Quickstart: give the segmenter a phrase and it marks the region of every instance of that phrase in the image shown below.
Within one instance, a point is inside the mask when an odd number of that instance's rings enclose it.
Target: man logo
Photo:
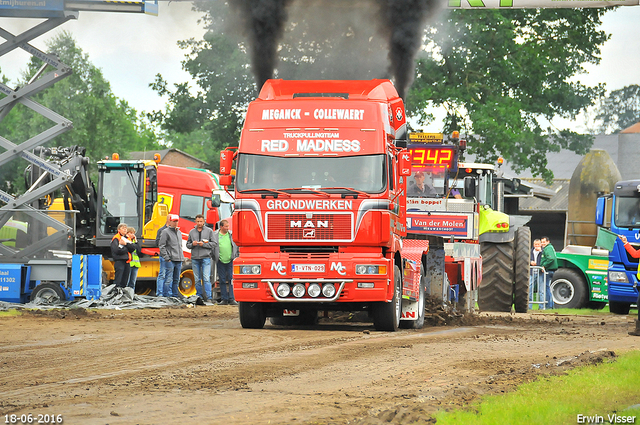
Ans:
[[[343,266],[340,261],[337,263],[333,262],[330,267],[330,271],[336,271],[341,275],[346,275],[346,266]]]
[[[276,271],[281,275],[286,275],[286,269],[282,264],[281,262],[275,263],[276,262],[272,262],[271,269],[271,271]]]
[[[311,221],[309,220],[305,222],[304,227],[301,220],[297,221],[295,221],[291,220],[293,221],[290,221],[290,227],[293,228],[297,228],[295,227],[302,228],[328,228],[328,220],[318,220],[315,224]]]
[[[303,229],[303,238],[315,238],[315,229]]]

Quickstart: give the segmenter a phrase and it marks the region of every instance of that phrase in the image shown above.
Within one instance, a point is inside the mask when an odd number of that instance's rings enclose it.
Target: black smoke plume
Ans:
[[[287,18],[286,9],[291,0],[231,0],[230,5],[239,12],[248,38],[252,65],[257,87],[259,91],[266,80],[272,77],[276,64],[278,43],[282,36]]]
[[[395,84],[400,96],[404,99],[407,91],[413,81],[415,69],[414,59],[423,42],[424,26],[428,17],[437,9],[438,0],[377,0],[380,5],[381,20],[384,32],[389,42],[389,66],[391,73],[394,77]]]

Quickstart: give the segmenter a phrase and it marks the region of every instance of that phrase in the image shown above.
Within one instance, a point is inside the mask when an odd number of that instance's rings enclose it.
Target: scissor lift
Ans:
[[[59,135],[71,130],[73,126],[71,121],[33,100],[32,96],[44,90],[60,80],[72,74],[71,68],[59,60],[56,55],[46,53],[31,45],[31,41],[72,19],[77,19],[81,11],[139,13],[157,15],[158,3],[145,1],[59,0],[41,0],[28,6],[5,2],[0,2],[0,18],[15,18],[45,19],[44,21],[19,34],[15,35],[3,28],[0,20],[0,36],[7,41],[0,45],[0,65],[3,57],[16,49],[21,49],[42,61],[43,65],[28,83],[18,89],[14,89],[0,82],[0,125],[18,103],[51,121],[51,127],[18,144],[0,136],[0,167],[17,158],[26,159],[39,173],[24,194],[15,196],[0,190],[0,264],[15,264],[30,269],[31,276],[48,276],[52,270],[67,267],[69,279],[62,280],[70,285],[72,266],[71,255],[75,254],[75,215],[68,212],[52,212],[38,208],[39,200],[72,182],[76,174],[83,171],[83,156],[77,156],[64,164],[52,162],[34,152],[36,147],[45,145]],[[29,282],[22,282],[22,291],[29,291]],[[75,294],[93,297],[97,294]],[[0,299],[4,289],[0,285]]]

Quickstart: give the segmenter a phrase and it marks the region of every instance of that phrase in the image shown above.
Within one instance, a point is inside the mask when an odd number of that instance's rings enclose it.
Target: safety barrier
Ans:
[[[538,304],[540,310],[546,310],[546,274],[543,267],[539,266],[530,266],[529,302],[530,307],[534,304]]]

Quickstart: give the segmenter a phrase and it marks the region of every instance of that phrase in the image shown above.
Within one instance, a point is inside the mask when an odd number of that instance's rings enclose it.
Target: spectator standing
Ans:
[[[534,301],[533,297],[534,293],[538,293],[538,301],[540,301],[539,296],[540,298],[541,285],[543,278],[542,274],[540,269],[531,269],[530,280],[529,297],[529,301]],[[533,241],[533,247],[530,254],[530,266],[539,266],[542,258],[542,247],[540,238]],[[529,307],[530,311],[534,306],[530,302]]]
[[[238,255],[238,246],[233,242],[231,233],[229,230],[229,224],[227,220],[221,220],[219,230],[214,233],[213,240],[214,244],[213,253],[214,260],[217,264],[218,275],[221,294],[221,300],[220,305],[237,305],[234,299],[232,282],[233,270],[233,261]]]
[[[162,231],[159,242],[160,254],[165,261],[166,267],[166,271],[164,289],[164,296],[180,297],[179,287],[180,275],[184,257],[182,249],[182,234],[178,226],[179,215],[174,214],[170,214],[167,228]]]
[[[628,243],[626,236],[622,235],[618,235],[624,244],[625,250],[634,258],[640,258],[640,250],[637,250]],[[637,302],[638,310],[638,318],[635,322],[635,329],[627,333],[633,336],[640,336],[640,288],[637,288],[639,293]],[[640,278],[640,265],[639,267],[638,275]]]
[[[213,246],[214,231],[210,228],[205,226],[205,220],[203,214],[198,214],[195,218],[195,226],[189,233],[187,244],[187,248],[191,249],[191,259],[195,282],[196,292],[205,302],[212,298],[212,292],[210,276],[211,274],[211,257]]]
[[[131,288],[135,291],[135,287],[138,273],[141,266],[140,260],[141,252],[141,248],[140,244],[137,240],[135,234],[135,228],[131,227],[128,227],[126,237],[130,241],[134,247],[134,249],[131,253],[130,270],[128,282],[127,286]]]
[[[544,268],[546,279],[546,287],[545,285],[546,293],[546,308],[550,309],[554,308],[553,297],[550,288],[550,284],[554,274],[558,267],[556,252],[548,237],[546,236],[541,238],[542,252],[540,266]]]
[[[115,275],[114,282],[116,286],[122,288],[126,287],[129,279],[129,272],[130,268],[129,264],[131,259],[131,254],[135,249],[135,247],[126,237],[128,227],[125,223],[120,223],[117,228],[117,232],[112,239],[110,247],[112,256],[114,263]]]
[[[167,268],[166,263],[163,257],[159,253],[159,271],[157,279],[156,292],[156,297],[162,297],[165,295],[164,290],[164,285],[166,280],[166,276]],[[168,227],[169,219],[168,215],[165,225],[158,229],[156,236],[156,246],[159,247],[160,245],[160,238],[162,231]]]

